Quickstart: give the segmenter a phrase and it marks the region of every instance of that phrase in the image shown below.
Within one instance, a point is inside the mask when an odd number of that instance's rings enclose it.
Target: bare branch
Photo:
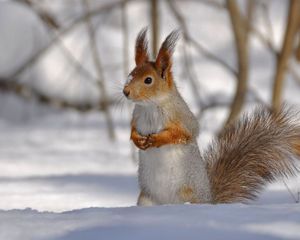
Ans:
[[[125,3],[122,4],[121,13],[122,35],[123,35],[123,64],[124,76],[127,76],[129,71],[129,32],[128,21],[127,8],[127,4]],[[131,157],[135,165],[136,164],[138,163],[138,159],[135,148],[134,143],[130,142]],[[127,102],[128,113],[131,114],[132,110],[132,108]]]
[[[202,101],[200,97],[200,95],[198,91],[199,88],[196,76],[196,74],[193,70],[193,67],[192,60],[187,52],[187,45],[189,40],[188,35],[188,31],[186,23],[184,19],[175,5],[171,0],[168,0],[167,2],[170,8],[175,16],[181,27],[183,32],[183,41],[184,39],[185,43],[183,46],[183,52],[185,67],[186,72],[190,81],[192,88],[191,87],[194,96],[198,104],[202,105]]]
[[[290,73],[294,79],[295,81],[296,79],[296,81],[300,86],[300,76],[294,68],[290,68],[289,71],[290,69]]]
[[[300,0],[290,0],[290,5],[289,10],[288,21],[285,34],[284,39],[283,45],[279,56],[277,59],[277,64],[275,76],[274,81],[273,91],[272,104],[275,110],[279,109],[282,101],[282,91],[284,79],[288,64],[288,60],[291,55],[295,39],[296,33],[298,29],[298,25],[300,16]]]
[[[36,12],[40,19],[44,22],[49,26],[52,28],[59,29],[61,27],[57,20],[56,20],[54,16],[51,15],[51,14],[44,10],[37,8],[32,1],[33,0],[17,0],[17,1],[27,5]]]
[[[151,12],[150,14],[151,20],[152,38],[152,54],[153,58],[155,58],[157,54],[158,49],[159,35],[159,1],[157,0],[150,0],[151,7],[150,5]]]
[[[126,9],[126,3],[125,1],[122,5],[121,12],[121,22],[122,26],[123,44],[123,62],[124,76],[127,76],[129,71],[129,34],[128,23],[128,19]]]
[[[184,44],[183,48],[184,64],[187,75],[190,80],[191,85],[191,89],[196,100],[197,104],[199,104],[201,109],[202,109],[203,102],[198,91],[199,87],[199,83],[198,83],[196,74],[193,68],[193,64],[192,59],[189,55],[187,51],[187,44]]]
[[[91,50],[91,51],[93,58],[94,63],[98,77],[97,85],[101,94],[101,100],[104,104],[104,110],[106,118],[107,128],[108,126],[108,132],[111,139],[114,140],[115,136],[114,127],[108,104],[104,103],[108,100],[106,88],[103,71],[101,60],[99,54],[99,50],[96,39],[96,33],[92,23],[91,16],[92,15],[87,14],[86,17],[86,21],[88,32]],[[87,13],[91,12],[90,11],[89,6],[89,0],[82,0],[84,6]]]
[[[193,39],[189,33],[187,25],[184,18],[183,17],[172,0],[167,0],[167,2],[175,18],[179,24],[181,29],[183,33],[183,37],[186,42],[190,42],[200,54],[212,61],[216,62],[217,63],[223,67],[231,74],[235,76],[237,75],[236,70],[234,69],[227,63],[208,50],[201,44],[194,39]]]
[[[226,8],[225,4],[222,3],[215,0],[177,0],[175,1],[193,2],[207,5],[208,6],[214,7],[214,8],[223,10],[224,9]]]
[[[223,99],[225,98],[215,97],[209,97],[211,98],[204,102],[203,103],[199,112],[197,115],[197,118],[201,119],[203,115],[204,112],[211,109],[221,107],[229,108],[231,104],[231,103],[226,97],[226,100]],[[270,106],[263,101],[260,97],[255,91],[254,89],[249,88],[248,91],[249,96],[251,97],[249,101],[251,103],[258,103],[263,106],[270,109],[271,110]]]
[[[238,80],[235,94],[234,99],[231,105],[231,110],[225,125],[229,124],[238,117],[243,105],[246,95],[247,91],[248,73],[248,38],[249,28],[244,28],[244,26],[241,22],[241,14],[235,1],[236,0],[227,0],[227,6],[231,21],[236,47],[238,63],[238,71],[237,80]],[[252,22],[251,21],[253,10],[253,0],[248,1],[248,7],[247,5],[248,13],[248,22]]]
[[[299,203],[299,194],[297,198],[295,195],[291,190],[285,181],[283,179],[283,182],[287,190],[294,201],[295,203]]]
[[[233,68],[226,62],[211,52],[198,42],[189,35],[187,35],[186,38],[195,48],[201,54],[205,57],[214,62],[215,62],[225,69],[228,72],[235,77],[237,76],[237,71]]]
[[[266,26],[269,33],[268,34],[269,37],[268,38],[264,38],[267,39],[264,41],[269,43],[267,44],[270,46],[269,49],[276,57],[277,59],[279,56],[279,51],[275,49],[274,44],[274,32],[273,30],[269,12],[268,6],[267,4],[263,2],[257,1],[258,5],[262,7],[261,8],[263,12],[263,16],[265,23]],[[300,77],[296,71],[292,64],[288,64],[288,69],[287,69],[292,76],[295,81],[296,79],[296,83],[300,84]],[[296,61],[297,59],[297,50],[299,53],[299,61],[300,59],[300,42],[299,40],[298,50],[297,48],[295,53],[296,57]],[[300,19],[299,17],[299,21],[298,32],[300,33]],[[300,40],[300,35],[299,35],[298,39]],[[267,3],[270,4],[270,2]]]
[[[27,85],[16,80],[0,78],[0,91],[6,92],[10,92],[14,93],[23,98],[29,100],[29,99],[33,99],[40,103],[58,108],[69,109],[73,109],[80,112],[96,111],[100,111],[104,110],[104,106],[107,102],[106,103],[100,102],[100,104],[84,103],[80,103],[76,104],[62,99],[54,98],[34,89],[34,88],[31,87]],[[110,99],[107,104],[111,105],[114,103]]]
[[[198,112],[197,117],[197,118],[201,119],[203,115],[203,113],[214,108],[225,107],[227,107],[226,108],[230,106],[230,102],[228,101],[224,101],[224,99],[220,99],[219,97],[212,100],[207,101],[201,106],[201,110]]]
[[[298,45],[295,51],[295,56],[297,61],[300,62],[300,19],[299,17],[298,28]]]
[[[91,18],[92,17],[100,13],[108,11],[116,7],[120,7],[124,2],[128,2],[132,0],[122,0],[118,1],[114,1],[111,3],[106,4],[92,10],[75,19],[71,24],[58,32],[57,36],[52,39],[46,46],[38,51],[20,67],[8,78],[18,79],[18,76],[26,69],[32,66],[33,65],[43,56],[50,50],[52,46],[56,44],[59,39],[66,35],[79,25],[85,21],[88,14]]]
[[[274,36],[275,36],[270,17],[269,8],[269,4],[270,6],[271,2],[268,2],[256,1],[260,7],[261,8],[257,8],[262,10],[262,17],[265,25],[267,29],[269,38],[268,38],[270,43],[269,44],[273,46],[274,49],[274,42],[273,44]]]
[[[40,17],[38,10],[32,5],[32,1],[30,0],[17,0],[19,1],[26,2],[32,9],[35,12],[42,22],[43,23],[50,29],[54,36],[57,36],[57,44],[68,59],[74,66],[74,68],[80,72],[82,74],[88,79],[92,80],[91,82],[95,84],[97,81],[93,75],[82,65],[82,63],[75,58],[72,53],[65,45],[63,41],[59,35],[55,35],[57,34],[56,27],[50,24],[49,26],[48,22],[45,19]]]
[[[299,41],[298,46],[295,53],[296,58],[299,63],[300,61],[300,36],[298,41],[298,43]]]

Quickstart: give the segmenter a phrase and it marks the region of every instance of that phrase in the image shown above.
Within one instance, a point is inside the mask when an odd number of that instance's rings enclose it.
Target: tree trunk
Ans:
[[[159,4],[158,0],[151,0],[151,18],[152,36],[152,54],[153,58],[155,58],[158,51],[159,37],[159,15],[158,4]]]

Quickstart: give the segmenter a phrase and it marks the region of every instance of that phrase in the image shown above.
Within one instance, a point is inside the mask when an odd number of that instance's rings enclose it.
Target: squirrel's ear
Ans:
[[[160,73],[163,79],[165,77],[167,70],[170,70],[172,65],[172,55],[174,51],[176,44],[180,34],[180,32],[179,30],[175,30],[170,33],[162,44],[162,45],[157,56],[155,64]]]
[[[148,46],[148,42],[146,37],[147,33],[147,27],[144,27],[139,33],[136,40],[135,51],[135,59],[136,65],[140,65],[149,60]]]

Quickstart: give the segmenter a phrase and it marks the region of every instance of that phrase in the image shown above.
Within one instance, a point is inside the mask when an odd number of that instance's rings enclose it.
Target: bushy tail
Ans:
[[[227,127],[209,148],[204,157],[207,162],[207,168],[211,186],[212,198],[212,203],[221,203],[244,202],[251,199],[255,199],[257,195],[262,189],[266,182],[270,182],[279,177],[295,175],[298,171],[296,164],[296,157],[300,155],[300,121],[298,122],[297,116],[289,109],[284,110],[283,106],[282,110],[272,114],[268,109],[262,108],[256,109],[253,114],[244,116],[238,122]]]

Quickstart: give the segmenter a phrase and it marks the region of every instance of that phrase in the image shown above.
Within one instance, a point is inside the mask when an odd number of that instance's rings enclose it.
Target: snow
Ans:
[[[131,159],[130,147],[128,139],[129,132],[126,125],[118,127],[118,142],[112,143],[108,140],[103,118],[94,112],[82,119],[78,113],[71,112],[59,114],[60,119],[47,117],[43,120],[33,121],[23,126],[7,124],[1,127],[0,144],[0,169],[2,169],[0,176],[0,209],[24,208],[29,207],[46,211],[61,211],[94,206],[101,206],[110,207],[135,205],[137,192],[136,165]]]
[[[135,206],[138,190],[136,174],[136,164],[132,161],[128,139],[129,132],[128,127],[120,122],[117,126],[118,136],[117,142],[112,143],[105,137],[106,133],[103,118],[96,113],[87,114],[83,117],[74,111],[46,117],[23,125],[8,123],[0,125],[0,167],[1,171],[0,178],[0,219],[0,239],[18,240],[53,239],[152,239],[156,238],[171,239],[198,239],[202,237],[209,239],[299,239],[300,215],[300,205],[296,204],[284,186],[280,183],[269,186],[259,199],[247,205],[242,204],[222,205],[185,205],[163,206],[144,208]],[[295,195],[299,185],[297,180],[288,183]]]
[[[100,208],[91,208],[65,212],[61,214],[55,213],[43,212],[43,213],[28,209],[24,210],[0,211],[0,238],[13,240],[18,239],[28,240],[41,239],[71,240],[82,239],[88,240],[97,239],[146,239],[248,239],[300,239],[300,204],[286,205],[250,206],[239,204],[232,205],[182,205],[150,207]]]
[[[135,206],[138,194],[137,163],[133,161],[129,137],[129,116],[126,110],[122,113],[118,108],[112,111],[117,134],[117,141],[112,142],[108,140],[104,116],[100,113],[92,112],[85,114],[42,106],[33,101],[25,101],[12,94],[0,94],[0,240],[69,239],[233,239],[300,239],[300,206],[293,198],[297,199],[300,185],[300,179],[285,180],[293,196],[288,191],[282,181],[268,186],[258,199],[248,204],[214,205],[184,205],[160,206],[144,208]],[[0,76],[7,76],[20,66],[51,38],[33,13],[15,1],[0,1]],[[76,74],[58,47],[52,47],[40,62],[22,76],[22,80],[29,81],[37,88],[53,96],[59,96],[71,101],[96,101],[100,96],[91,78],[89,82],[81,71]],[[227,13],[190,1],[182,12],[185,16],[192,36],[217,55],[222,57],[231,66],[235,66],[235,58],[231,32],[228,27],[229,21]],[[105,75],[111,95],[115,95],[114,83],[120,91],[120,82],[124,83],[126,78],[122,66],[122,37],[120,33],[119,10],[107,13],[108,18],[99,19],[100,25],[98,35],[101,52],[106,59],[105,66]],[[196,57],[194,61],[196,74],[199,81],[199,91],[203,100],[218,98],[230,101],[235,84],[229,72],[201,57]],[[270,98],[274,60],[271,55],[257,40],[252,38],[250,84],[267,103]],[[87,33],[82,25],[70,33],[63,40],[65,47],[71,51],[77,60],[84,59],[84,67],[90,71],[93,78],[95,74],[90,55],[86,53],[87,39],[83,36]],[[201,121],[201,133],[198,140],[200,148],[203,149],[222,125],[227,113],[225,108],[220,107],[206,112]],[[133,66],[133,45],[136,35],[141,28],[147,25],[147,5],[142,2],[135,2],[128,5],[130,31],[129,35],[130,51],[130,67]],[[181,63],[182,46],[179,42],[174,61],[174,75],[180,90],[195,113],[198,109]],[[286,4],[278,0],[272,4],[271,19],[274,24],[275,47],[280,48]],[[68,21],[81,12],[81,8],[75,7],[71,9],[69,4],[63,5],[60,0],[49,0],[41,2],[59,16],[60,21]],[[289,103],[299,103],[299,85],[288,75],[284,96]],[[165,34],[178,27],[162,2],[162,25],[161,32]],[[198,55],[193,48],[188,50],[191,55]],[[257,24],[261,24],[261,19],[256,15]],[[293,61],[295,68],[300,64]],[[219,31],[212,31],[217,26]]]

